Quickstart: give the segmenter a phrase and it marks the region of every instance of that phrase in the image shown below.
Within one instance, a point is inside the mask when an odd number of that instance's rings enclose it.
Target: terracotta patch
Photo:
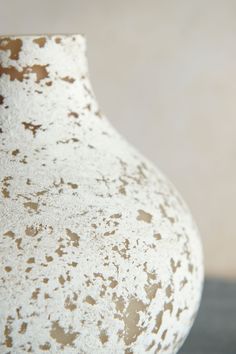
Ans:
[[[109,337],[108,336],[105,330],[102,330],[99,336],[101,343],[104,344],[107,342],[108,342]]]
[[[40,37],[38,38],[33,40],[34,43],[38,44],[39,47],[42,48],[45,46],[46,42],[46,38],[44,37]]]
[[[65,345],[72,346],[79,333],[77,332],[71,332],[71,328],[67,333],[64,328],[60,326],[59,321],[53,321],[52,324],[50,332],[51,337],[58,343],[62,345],[62,347],[67,346]]]
[[[143,210],[138,210],[138,214],[137,219],[139,221],[143,221],[147,223],[151,223],[153,216],[149,213],[148,213]]]
[[[25,204],[24,202],[24,207],[28,209],[30,211],[38,211],[38,203],[32,202],[26,202]]]
[[[154,238],[157,240],[161,240],[162,238],[160,233],[156,233],[158,234],[154,234]]]
[[[153,333],[157,334],[159,331],[162,324],[163,318],[163,311],[161,311],[156,317],[156,323],[152,331]]]
[[[60,79],[66,82],[71,83],[71,84],[75,82],[75,79],[71,77],[67,76],[65,77],[63,77]]]
[[[69,296],[68,295],[65,301],[65,304],[64,305],[65,309],[72,311],[74,311],[77,307],[75,300],[76,301],[78,297],[75,293],[73,296],[73,299],[69,298],[71,297]]]
[[[71,112],[67,115],[70,117],[77,118],[79,117],[79,114],[75,112]]]
[[[144,330],[145,329],[140,326],[139,321],[140,317],[139,312],[142,311],[146,311],[147,304],[146,306],[142,301],[135,298],[131,298],[128,306],[126,311],[124,315],[125,333],[124,340],[126,345],[129,345],[136,341],[138,337]]]
[[[20,334],[24,334],[26,332],[27,328],[27,323],[25,322],[24,321],[21,325],[19,332]]]
[[[11,81],[17,80],[21,82],[23,82],[23,80],[28,79],[28,75],[32,74],[36,74],[36,81],[34,82],[38,83],[42,80],[48,77],[48,72],[46,68],[49,65],[36,65],[36,64],[30,67],[24,67],[21,71],[12,66],[5,68],[0,65],[0,77],[4,74],[9,75]]]
[[[4,343],[6,347],[11,348],[13,345],[13,340],[11,335],[12,331],[12,323],[14,319],[10,316],[7,317],[7,322],[4,329],[5,341],[5,343]]]
[[[18,149],[16,149],[12,151],[12,154],[13,156],[17,156],[19,154],[20,150]]]
[[[160,281],[159,283],[149,284],[151,285],[145,285],[145,289],[147,296],[150,301],[154,299],[156,296],[157,290],[162,288],[161,285]]]
[[[181,263],[180,261],[177,261],[176,263],[172,257],[170,261],[171,267],[171,268],[174,274],[176,272],[179,267],[180,269]]]
[[[2,189],[2,194],[4,198],[10,198],[10,193],[8,189],[9,185],[10,187],[10,183],[9,180],[10,182],[13,178],[10,176],[5,176],[2,181],[3,186]]]
[[[40,124],[36,125],[38,124],[34,124],[30,122],[22,122],[22,125],[23,123],[25,129],[31,131],[34,137],[35,137],[38,129],[41,129],[39,128],[43,125]]]
[[[61,37],[56,37],[55,39],[55,43],[60,44],[62,40]]]
[[[0,50],[5,50],[3,51],[10,50],[10,56],[9,58],[13,60],[18,60],[19,58],[19,54],[22,48],[23,42],[22,44],[22,40],[18,38],[18,39],[17,39],[4,38],[0,39]]]
[[[39,348],[44,351],[49,351],[51,347],[51,346],[49,342],[47,342],[41,345],[39,345]]]
[[[71,242],[74,247],[79,247],[79,242],[80,238],[76,233],[71,231],[70,229],[66,229],[67,236],[70,238]]]
[[[95,305],[96,303],[96,302],[93,297],[92,297],[88,295],[85,299],[84,301],[91,305]]]

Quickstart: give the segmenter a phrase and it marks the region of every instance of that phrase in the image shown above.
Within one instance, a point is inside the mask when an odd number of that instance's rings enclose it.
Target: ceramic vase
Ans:
[[[0,290],[0,353],[6,353],[127,354],[159,353],[174,354],[179,350],[191,327],[197,311],[201,295],[203,276],[202,251],[197,229],[186,205],[174,187],[157,168],[119,135],[100,111],[89,81],[84,39],[83,35],[0,37],[0,44],[0,179],[1,183],[0,228],[1,285]]]

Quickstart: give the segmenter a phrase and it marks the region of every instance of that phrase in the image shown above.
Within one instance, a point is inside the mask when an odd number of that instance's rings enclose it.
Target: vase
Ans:
[[[111,125],[105,116],[100,111],[89,80],[85,50],[86,44],[83,35],[44,35],[38,36],[0,37],[0,114],[1,168],[0,172],[1,188],[0,254],[1,258],[0,317],[0,353],[61,353],[72,354],[123,353],[127,354],[156,353],[174,354],[178,351],[192,326],[200,301],[203,279],[202,251],[197,228],[186,205],[174,187],[156,167],[127,142]]]

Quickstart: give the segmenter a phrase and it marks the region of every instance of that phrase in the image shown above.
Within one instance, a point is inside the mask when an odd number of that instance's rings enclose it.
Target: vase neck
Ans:
[[[10,136],[22,139],[35,139],[37,133],[37,139],[61,140],[66,130],[70,136],[75,129],[84,129],[90,125],[96,126],[101,117],[91,86],[88,76],[87,60],[85,51],[86,47],[85,38],[81,35],[72,35],[56,36],[31,36],[9,37],[0,37],[0,121],[1,129]],[[81,124],[84,120],[86,124]]]
[[[84,36],[80,35],[64,35],[60,36],[54,35],[40,36],[0,37],[0,77],[7,75],[11,81],[17,81],[27,85],[27,81],[31,80],[40,86],[44,84],[50,86],[52,80],[63,80],[72,83],[77,80],[82,76],[87,74],[86,43]]]

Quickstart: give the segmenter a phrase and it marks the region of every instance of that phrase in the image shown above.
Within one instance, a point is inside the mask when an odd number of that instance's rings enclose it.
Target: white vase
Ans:
[[[82,35],[54,36],[28,36],[0,38],[0,93],[1,185],[0,254],[1,258],[0,317],[0,353],[64,353],[68,354],[115,353],[159,353],[172,354],[177,352],[191,328],[200,300],[203,277],[202,252],[197,229],[185,204],[170,182],[146,159],[142,156],[119,135],[100,111],[89,82],[85,50],[85,39]]]

